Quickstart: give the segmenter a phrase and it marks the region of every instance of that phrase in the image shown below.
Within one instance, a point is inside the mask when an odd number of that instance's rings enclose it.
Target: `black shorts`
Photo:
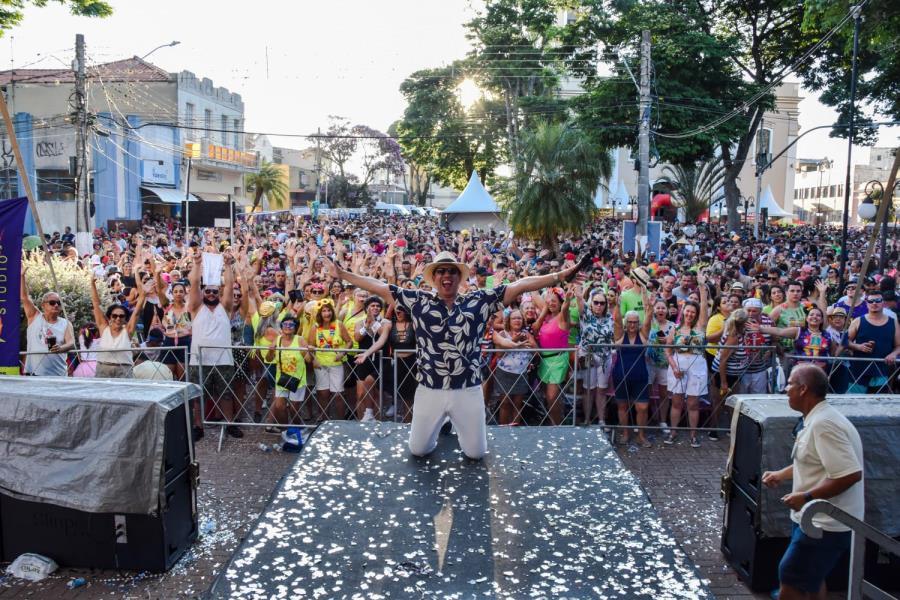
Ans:
[[[177,344],[175,338],[171,338],[166,336],[163,340],[161,347],[165,348],[180,347],[185,347],[187,350],[174,350],[162,351],[160,355],[160,360],[163,364],[170,365],[180,364],[182,365],[186,364],[187,352],[191,345],[191,336],[177,337]]]

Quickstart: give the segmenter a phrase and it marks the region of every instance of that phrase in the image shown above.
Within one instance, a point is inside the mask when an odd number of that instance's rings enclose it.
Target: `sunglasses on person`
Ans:
[[[883,303],[883,298],[881,297],[871,297],[866,299],[866,302],[870,304],[878,304]]]
[[[45,303],[51,306],[59,306],[61,305],[61,301],[59,300],[47,300]]]
[[[208,295],[212,295],[214,296],[219,295],[219,290],[217,289],[212,288],[208,288],[203,290],[204,294]]]
[[[126,319],[127,315],[124,313],[114,313],[110,315],[110,319],[122,319],[122,320]]]
[[[597,306],[603,306],[607,305],[607,302],[605,301],[592,301],[592,305]]]
[[[296,329],[297,326],[295,322],[283,322],[280,326],[284,329]]]
[[[460,272],[458,268],[452,267],[447,268],[441,267],[434,269],[434,274],[440,277],[445,275],[454,276],[459,276]]]

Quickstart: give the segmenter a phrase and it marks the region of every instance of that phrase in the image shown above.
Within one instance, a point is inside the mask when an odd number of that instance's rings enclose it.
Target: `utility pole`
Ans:
[[[316,147],[316,182],[315,201],[319,203],[320,193],[320,183],[321,163],[320,140],[321,132],[321,128],[317,128]]]
[[[89,192],[89,171],[87,133],[87,105],[85,75],[84,42],[84,34],[76,34],[76,51],[73,69],[75,73],[75,88],[74,103],[76,138],[75,182],[76,200],[75,210],[76,214],[76,247],[80,257],[92,251],[90,203]]]
[[[638,217],[636,227],[636,238],[641,240],[642,244],[646,245],[650,205],[649,172],[649,136],[651,101],[650,90],[650,70],[651,50],[650,31],[645,29],[642,33],[641,48],[641,57],[639,119],[639,166],[638,189]]]
[[[850,8],[854,19],[854,27],[852,61],[851,69],[849,125],[847,155],[846,176],[844,190],[844,200],[842,220],[842,227],[839,281],[839,290],[843,290],[846,279],[845,274],[848,255],[847,243],[848,237],[848,221],[850,206],[851,187],[852,153],[855,134],[855,121],[857,78],[858,66],[857,62],[862,6],[858,4]]]

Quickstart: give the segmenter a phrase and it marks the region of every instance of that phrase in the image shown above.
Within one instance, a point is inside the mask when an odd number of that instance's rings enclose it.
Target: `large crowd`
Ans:
[[[896,239],[875,253],[876,268],[884,256],[885,268],[861,273],[868,236],[863,230],[850,232],[846,272],[840,277],[840,230],[809,226],[769,227],[757,241],[749,229],[730,231],[722,224],[697,224],[689,237],[683,224],[664,223],[660,251],[637,253],[622,248],[619,221],[605,218],[550,243],[532,243],[500,230],[450,231],[433,218],[362,215],[313,219],[287,213],[240,220],[234,229],[198,228],[186,239],[178,221],[146,215],[139,233],[95,231],[93,253],[79,258],[71,231],[49,235],[51,250],[80,265],[91,282],[93,313],[88,321],[71,324],[62,317],[60,295],[48,291],[36,306],[23,287],[22,303],[28,321],[26,374],[89,377],[189,378],[203,384],[206,414],[195,411],[195,436],[201,437],[203,420],[225,420],[229,435],[242,436],[240,423],[257,422],[276,432],[279,426],[338,418],[408,420],[418,380],[416,327],[407,309],[341,281],[329,265],[409,290],[434,291],[441,269],[428,268],[440,254],[450,252],[463,268],[460,293],[491,289],[531,276],[561,272],[589,255],[576,279],[523,295],[491,316],[481,347],[484,400],[496,424],[581,422],[618,425],[616,440],[649,447],[648,426],[659,426],[665,443],[674,443],[682,432],[694,447],[704,426],[713,439],[724,422],[723,401],[729,394],[773,392],[799,360],[825,366],[833,393],[897,390],[895,363],[900,350],[900,332],[895,311],[900,262]],[[105,286],[113,302],[101,300]]]

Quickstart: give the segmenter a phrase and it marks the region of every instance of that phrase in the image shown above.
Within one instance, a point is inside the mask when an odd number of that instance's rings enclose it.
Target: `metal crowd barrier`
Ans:
[[[667,384],[669,367],[654,372],[646,362],[649,351],[683,350],[682,346],[644,345],[638,352],[648,373],[644,373],[638,362],[617,365],[623,348],[634,350],[635,346],[608,344],[581,348],[539,349],[481,349],[486,423],[493,425],[569,425],[602,423],[621,439],[645,429],[652,436],[684,431],[725,433],[729,431],[727,410],[720,392],[720,376],[707,367],[706,349],[747,350],[742,346],[694,346],[679,359],[686,370],[695,367],[706,383],[704,392],[692,396],[689,389],[675,397]],[[291,348],[276,348],[276,357],[267,363],[262,356],[270,347],[200,347],[200,366],[191,369],[191,380],[202,385],[201,408],[204,425],[279,428],[290,426],[313,428],[326,419],[359,420],[365,417],[380,421],[409,422],[416,386],[416,357],[397,358],[378,353],[372,356],[374,367],[357,366],[355,359],[362,351],[350,349],[310,350],[340,360],[329,389],[324,390],[311,363],[305,362],[306,383],[296,393],[281,388],[276,399],[276,365],[279,353],[298,352]],[[775,345],[752,347],[742,365],[731,364],[729,393],[775,393],[780,358]],[[853,392],[852,386],[871,382],[876,369],[886,369],[884,358],[814,358],[828,364],[833,383],[842,366],[854,361],[858,375],[848,374],[847,385],[832,385],[831,393]],[[884,381],[875,380],[878,385],[866,387],[870,394],[890,391],[891,376]],[[203,363],[219,362],[215,354],[228,353],[232,365],[212,365]],[[556,361],[556,378],[550,378],[552,369],[542,369],[541,360]],[[789,356],[788,367],[808,359]],[[528,360],[511,358],[521,354],[529,355]]]
[[[600,395],[609,397],[608,403],[594,398],[594,404],[607,404],[615,402],[619,421],[614,424],[607,420],[605,426],[614,430],[650,430],[667,434],[684,431],[724,433],[730,431],[724,403],[725,397],[721,396],[720,373],[710,370],[711,357],[706,351],[727,349],[748,351],[740,365],[729,360],[727,379],[729,383],[728,395],[742,393],[769,393],[774,390],[778,364],[775,345],[760,346],[692,345],[688,347],[680,345],[654,344],[640,346],[639,356],[645,360],[627,365],[616,363],[622,361],[622,350],[635,350],[635,345],[600,344],[588,346],[586,361],[595,370],[605,369],[610,375],[610,383]],[[686,374],[682,380],[672,379],[676,384],[674,388],[669,385],[671,368],[666,357],[666,350],[672,350]],[[637,424],[636,419],[641,403],[647,404],[646,424]],[[589,404],[584,404],[582,423],[591,423]],[[666,366],[657,366],[653,359],[653,352],[661,357]],[[691,370],[699,376],[691,381]]]
[[[900,392],[900,380],[898,380],[900,362],[891,365],[883,358],[849,357],[805,357],[791,356],[790,360],[791,366],[798,364],[812,362],[817,364],[823,368],[829,376],[829,393],[836,394],[891,394]]]
[[[44,352],[20,352],[20,369],[24,375],[53,376],[83,378],[103,377],[169,381],[187,381],[186,359],[189,349],[184,346],[147,346],[133,348],[126,350],[101,350],[97,349],[79,350],[58,353]],[[120,354],[126,351],[131,353],[131,364],[118,361]]]

